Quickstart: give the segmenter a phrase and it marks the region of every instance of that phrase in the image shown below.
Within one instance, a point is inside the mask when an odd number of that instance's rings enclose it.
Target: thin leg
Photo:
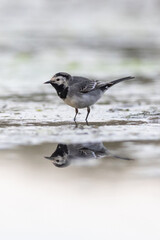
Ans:
[[[78,113],[78,108],[75,108],[75,112],[74,121],[76,124],[76,117]]]
[[[87,120],[90,113],[90,107],[87,107],[87,113],[85,121],[86,121],[86,122],[88,126],[88,120]]]

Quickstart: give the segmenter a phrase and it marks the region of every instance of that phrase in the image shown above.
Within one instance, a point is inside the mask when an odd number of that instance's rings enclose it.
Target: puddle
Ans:
[[[113,175],[117,178],[118,174],[123,174],[129,179],[137,177],[142,177],[143,179],[144,175],[140,176],[139,173],[136,177],[136,169],[142,169],[147,171],[151,166],[156,169],[155,174],[160,167],[160,141],[158,140],[156,141],[122,141],[94,142],[96,141],[88,142],[76,143],[72,142],[68,143],[64,142],[59,143],[53,142],[45,142],[40,144],[28,145],[17,146],[12,149],[1,150],[1,163],[8,165],[10,163],[16,166],[16,161],[21,161],[20,165],[21,164],[26,165],[26,164],[34,167],[40,164],[50,166],[52,169],[52,165],[61,168],[70,167],[74,173],[78,167],[80,172],[84,169],[88,169],[92,168],[97,171],[104,169],[104,178],[106,175],[106,173]],[[11,159],[8,161],[3,159]],[[120,170],[120,173],[116,172]],[[124,169],[124,173],[121,172]],[[154,177],[157,177],[156,173]]]
[[[87,143],[78,143],[80,144],[47,142],[40,144],[21,146],[0,151],[0,176],[1,204],[0,208],[1,216],[0,220],[2,229],[1,236],[6,236],[6,231],[8,228],[8,222],[13,222],[6,239],[12,239],[10,233],[20,239],[24,233],[32,239],[33,234],[40,239],[49,232],[49,240],[53,236],[60,239],[65,239],[62,233],[61,220],[66,221],[62,231],[73,240],[78,230],[85,231],[86,236],[90,236],[90,231],[94,224],[96,225],[96,237],[101,231],[113,225],[122,229],[128,223],[135,226],[134,220],[139,225],[142,219],[150,223],[150,216],[156,217],[159,206],[160,193],[159,189],[160,167],[160,141],[129,141],[109,142]],[[152,210],[147,209],[152,202]],[[71,222],[72,232],[68,231]],[[154,225],[152,231],[159,225]],[[99,224],[100,220],[96,218],[101,218],[101,224]],[[44,158],[49,155],[49,159]],[[89,220],[91,225],[87,225]],[[149,216],[146,215],[146,209]],[[77,220],[76,216],[80,216]],[[96,239],[93,235],[92,239]],[[137,217],[137,210],[139,213]]]

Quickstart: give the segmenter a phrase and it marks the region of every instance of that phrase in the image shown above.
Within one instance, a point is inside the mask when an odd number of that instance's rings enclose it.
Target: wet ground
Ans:
[[[88,239],[144,239],[148,240],[153,239],[159,240],[160,236],[159,230],[160,198],[159,182],[160,176],[160,94],[159,87],[160,77],[159,18],[157,14],[158,8],[158,1],[148,1],[151,6],[141,8],[137,1],[131,7],[127,0],[122,2],[115,10],[114,1],[101,1],[103,8],[95,2],[91,8],[90,1],[85,1],[85,5],[78,1],[72,1],[72,9],[63,1],[34,1],[21,2],[17,0],[11,6],[9,1],[0,0],[0,35],[0,68],[1,72],[0,83],[0,188],[1,195],[0,214],[0,239]],[[98,103],[92,107],[89,117],[89,126],[85,124],[86,109],[81,109],[77,117],[77,126],[73,123],[74,109],[66,105],[57,96],[53,88],[42,84],[58,71],[65,71],[71,74],[81,75],[104,81],[108,81],[121,77],[131,75],[136,77],[131,81],[120,83],[108,90]],[[148,18],[148,12],[152,9]]]
[[[144,78],[137,76],[136,79],[126,83],[121,83],[108,90],[98,103],[92,107],[89,119],[89,126],[85,124],[86,109],[81,110],[77,117],[77,126],[73,123],[74,109],[64,104],[62,100],[58,98],[53,88],[49,86],[44,85],[41,83],[40,88],[43,88],[43,92],[28,94],[29,93],[4,96],[1,97],[1,121],[0,125],[1,139],[1,144],[0,148],[7,148],[10,146],[34,144],[38,144],[44,142],[66,142],[103,141],[132,141],[149,140],[158,141],[160,138],[160,133],[159,129],[160,117],[159,78],[158,77],[152,80],[147,80]]]

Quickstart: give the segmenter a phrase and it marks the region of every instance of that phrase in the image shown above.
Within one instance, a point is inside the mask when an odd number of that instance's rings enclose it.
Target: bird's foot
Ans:
[[[87,119],[85,119],[87,127],[88,125],[89,127],[89,123]]]

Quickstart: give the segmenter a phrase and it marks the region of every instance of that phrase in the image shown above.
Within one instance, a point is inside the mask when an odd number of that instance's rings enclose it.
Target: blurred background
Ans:
[[[34,239],[54,239],[58,240],[69,239],[112,239],[131,239],[159,240],[160,190],[159,186],[160,174],[160,65],[160,0],[84,0],[26,0],[0,0],[0,190],[1,194],[0,215],[0,238],[4,240]],[[89,120],[92,124],[85,127],[84,120],[86,111],[82,110],[77,119],[80,123],[76,130],[72,122],[75,110],[65,105],[56,95],[54,89],[42,84],[58,71],[65,71],[71,74],[81,75],[107,81],[123,76],[132,75],[137,78],[133,81],[121,83],[109,91],[105,95],[92,109]],[[112,154],[101,159],[94,157],[88,161],[73,161],[71,165],[65,168],[57,168],[44,156],[50,156],[55,150],[58,143],[84,143],[86,142],[103,142],[105,146]],[[111,157],[120,155],[120,159]],[[128,161],[121,158],[134,159]]]
[[[0,49],[1,93],[4,94],[10,91],[12,92],[19,88],[24,91],[36,89],[36,91],[43,87],[37,85],[49,78],[56,72],[61,71],[65,71],[73,73],[89,75],[96,77],[116,76],[128,74],[144,74],[152,77],[159,73],[160,57],[160,17],[159,13],[160,9],[160,0],[143,0],[139,1],[125,0],[115,1],[117,0],[102,0],[98,1],[90,0],[85,1],[73,0],[64,1],[64,0],[55,1],[47,0],[24,1],[20,0],[11,1],[5,0],[0,0]]]

